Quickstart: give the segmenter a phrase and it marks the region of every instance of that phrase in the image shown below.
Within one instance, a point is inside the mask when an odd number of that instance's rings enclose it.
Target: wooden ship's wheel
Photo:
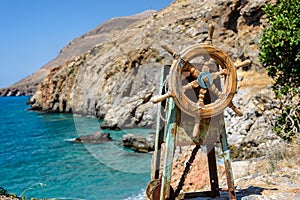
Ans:
[[[169,95],[173,97],[177,105],[181,110],[190,115],[202,118],[209,118],[220,114],[228,106],[234,109],[238,115],[242,115],[242,113],[232,105],[232,99],[236,91],[236,70],[230,58],[221,50],[209,44],[197,44],[189,47],[181,53],[181,57],[175,60],[171,68],[169,82]],[[205,61],[202,66],[198,67],[190,62],[192,60],[198,57],[204,57],[209,55],[209,60]],[[209,104],[204,104],[204,98],[207,91],[211,92],[218,98]],[[219,76],[224,76],[224,83],[222,92],[219,90],[214,82]],[[185,92],[190,89],[195,89],[198,94],[196,101],[191,100]],[[190,82],[188,82],[184,85],[182,85],[182,77],[184,76],[189,77]],[[213,66],[215,71],[215,66],[213,62],[220,66],[218,71],[212,72],[209,66]]]
[[[232,109],[238,116],[243,116],[243,113],[231,102],[236,92],[237,86],[237,78],[236,69],[250,64],[251,60],[246,60],[240,63],[233,63],[229,56],[222,50],[212,45],[213,26],[210,26],[210,31],[207,43],[196,44],[188,47],[179,54],[176,54],[172,49],[165,45],[161,46],[173,56],[174,60],[169,73],[168,86],[169,89],[167,93],[152,99],[152,103],[158,103],[170,97],[172,97],[180,110],[191,116],[195,117],[196,121],[194,129],[193,138],[197,137],[199,126],[199,120],[204,119],[211,118],[220,114],[228,107]]]
[[[226,107],[230,107],[237,115],[242,116],[242,112],[231,103],[237,87],[237,80],[236,69],[250,64],[251,60],[246,60],[240,63],[233,63],[229,56],[222,50],[212,45],[211,40],[213,31],[212,29],[207,43],[197,44],[191,46],[182,51],[180,54],[176,54],[172,49],[165,45],[161,46],[174,57],[174,60],[170,71],[168,84],[169,90],[166,94],[153,98],[151,102],[157,103],[170,97],[174,98],[176,105],[183,111],[189,115],[202,118],[210,118],[223,112]],[[212,102],[208,104],[204,104],[204,97],[208,90],[218,97]],[[191,99],[185,92],[190,89],[198,89],[198,97],[196,102]],[[218,77],[223,77],[224,81],[222,85],[222,90],[220,91],[214,82]],[[188,77],[193,77],[194,80],[189,79],[189,82],[182,86],[182,79],[186,79]],[[199,63],[194,64],[190,61],[197,59],[198,57],[202,63],[199,68]],[[216,67],[210,68],[212,62],[219,67],[216,70]]]
[[[236,92],[237,86],[237,78],[236,69],[251,64],[250,60],[243,61],[238,64],[233,62],[225,52],[218,48],[212,45],[212,39],[214,26],[210,25],[209,29],[207,42],[189,46],[179,54],[175,53],[172,49],[165,45],[161,46],[173,56],[174,60],[171,66],[168,77],[167,92],[151,99],[154,104],[168,99],[167,103],[166,120],[163,133],[157,130],[154,158],[154,166],[152,170],[152,180],[148,185],[146,191],[148,199],[153,200],[158,200],[175,199],[181,190],[180,186],[174,191],[170,184],[172,168],[172,163],[175,146],[176,134],[180,134],[178,127],[183,125],[179,118],[181,111],[188,115],[196,118],[191,139],[196,146],[194,154],[198,151],[203,142],[203,138],[199,137],[199,133],[205,123],[213,118],[217,121],[216,128],[211,129],[208,127],[205,133],[210,138],[209,132],[216,131],[222,146],[223,156],[227,175],[228,191],[230,199],[235,199],[234,187],[224,121],[222,113],[228,107],[232,109],[238,116],[244,115],[238,108],[233,105],[232,100]],[[214,145],[217,141],[215,140],[208,141],[204,144],[211,143],[212,149],[209,150],[208,157],[212,191],[205,193],[214,196],[218,196],[219,192],[216,168],[216,163]],[[162,143],[166,143],[165,147],[164,164],[163,170],[160,175],[159,167],[160,165],[160,149]],[[192,159],[189,160],[193,161],[195,154]]]

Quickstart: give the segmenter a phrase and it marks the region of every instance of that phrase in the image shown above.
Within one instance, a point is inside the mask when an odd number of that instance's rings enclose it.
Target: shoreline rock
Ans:
[[[97,132],[91,135],[86,135],[80,136],[74,139],[70,140],[68,140],[69,142],[82,143],[86,143],[97,144],[105,142],[108,142],[114,140],[110,137],[110,133],[107,133]]]
[[[123,146],[129,148],[130,148],[137,152],[146,153],[152,151],[154,151],[155,139],[155,133],[149,133],[146,138],[140,135],[134,134],[126,134],[122,136]]]
[[[8,197],[3,195],[0,195],[0,200],[21,200],[18,198],[12,197]]]

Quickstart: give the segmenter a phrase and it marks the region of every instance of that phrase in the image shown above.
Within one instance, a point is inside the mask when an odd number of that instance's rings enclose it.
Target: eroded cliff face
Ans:
[[[258,59],[259,46],[259,36],[264,25],[263,13],[261,9],[266,0],[256,1],[235,0],[231,1],[220,0],[210,1],[188,0],[177,0],[168,7],[153,14],[149,17],[131,24],[122,29],[112,31],[106,35],[106,41],[101,43],[73,59],[51,70],[50,74],[40,83],[35,93],[31,99],[32,109],[59,112],[72,112],[78,114],[95,116],[104,119],[102,128],[119,128],[139,126],[152,126],[155,122],[155,116],[156,107],[149,101],[152,96],[158,94],[161,68],[165,65],[171,65],[172,58],[161,48],[161,44],[167,44],[177,52],[192,44],[205,41],[207,37],[207,28],[209,23],[214,22],[216,26],[214,37],[214,45],[222,49],[230,55],[233,60],[252,59],[252,68],[261,68]]]

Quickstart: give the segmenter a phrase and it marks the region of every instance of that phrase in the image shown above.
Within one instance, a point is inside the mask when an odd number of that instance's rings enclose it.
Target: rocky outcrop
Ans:
[[[148,137],[139,136],[141,135],[131,134],[126,134],[122,136],[123,146],[129,148],[130,148],[137,152],[145,152],[154,151],[155,139],[155,133],[150,133],[146,136]]]
[[[123,128],[152,126],[155,122],[155,114],[156,107],[149,102],[150,98],[158,93],[160,78],[160,69],[165,65],[170,65],[172,60],[168,54],[161,47],[161,43],[166,43],[177,52],[192,44],[204,41],[207,37],[207,30],[208,24],[214,21],[216,25],[214,39],[214,45],[219,47],[228,53],[233,60],[242,60],[248,58],[252,60],[252,68],[260,68],[258,57],[258,43],[264,22],[261,8],[266,0],[251,2],[239,0],[231,1],[211,1],[177,0],[168,7],[148,17],[117,29],[110,30],[105,39],[84,53],[78,54],[70,60],[52,69],[48,76],[38,87],[36,92],[31,99],[32,109],[59,112],[71,112],[83,115],[91,115],[103,119],[102,128],[110,128],[114,129]],[[100,28],[99,32],[106,30]],[[61,53],[67,51],[66,47]],[[89,37],[88,33],[83,38]]]
[[[33,94],[33,89],[27,90],[26,92],[21,89],[13,87],[11,88],[4,88],[0,90],[1,95],[0,96],[28,96]]]
[[[275,95],[270,86],[271,82],[270,78],[268,78],[266,74],[248,72],[250,73],[244,73],[244,77],[240,76],[238,84],[240,88],[237,92],[232,102],[244,112],[243,117],[238,117],[231,109],[226,109],[224,113],[225,119],[226,129],[228,137],[228,141],[231,147],[233,158],[241,160],[256,157],[266,156],[274,146],[281,146],[285,142],[274,132],[273,128],[276,120],[276,116],[280,113],[281,105],[280,100],[276,99]],[[251,88],[247,86],[251,84]]]
[[[226,121],[230,123],[227,129],[228,136],[228,140],[232,150],[234,152],[233,157],[240,159],[244,159],[263,156],[274,146],[279,146],[283,141],[274,133],[273,126],[275,122],[276,117],[276,113],[280,107],[279,103],[269,98],[274,93],[269,89],[263,89],[260,93],[255,95],[250,99],[248,103],[244,102],[242,104],[245,109],[245,113],[243,117],[238,119],[238,118],[233,117],[231,112],[225,112]],[[265,103],[262,101],[266,101]]]
[[[69,140],[67,141],[78,143],[88,143],[97,144],[105,142],[112,141],[113,139],[111,138],[109,133],[95,132],[97,133],[95,133],[91,135],[84,135],[71,140]]]

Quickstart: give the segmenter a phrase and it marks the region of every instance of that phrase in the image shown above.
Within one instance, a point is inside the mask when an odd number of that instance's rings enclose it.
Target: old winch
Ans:
[[[251,64],[249,59],[238,64],[234,63],[226,53],[212,44],[212,38],[214,30],[214,26],[210,25],[206,42],[192,45],[187,48],[178,54],[166,45],[161,46],[174,58],[172,65],[167,71],[162,70],[162,77],[167,77],[165,81],[161,80],[161,91],[166,91],[159,96],[152,98],[152,103],[159,103],[158,117],[156,135],[155,151],[153,157],[151,181],[148,185],[146,191],[148,200],[184,199],[207,196],[214,197],[220,195],[220,189],[218,183],[217,165],[216,161],[215,148],[216,143],[221,142],[222,155],[224,162],[228,188],[227,191],[230,199],[236,199],[236,194],[234,188],[234,182],[231,168],[231,164],[224,121],[223,111],[228,107],[232,109],[238,116],[244,115],[238,108],[233,105],[232,100],[236,92],[237,86],[237,80],[236,69]],[[204,146],[207,152],[211,191],[205,191],[181,194],[182,185],[192,163],[198,150]],[[174,190],[171,186],[172,167],[174,153],[177,146],[187,144],[183,141],[190,141],[194,149],[192,155],[187,163],[180,182]],[[161,121],[162,109],[163,104],[165,108],[165,122]],[[162,153],[162,145],[164,148],[164,153]]]

